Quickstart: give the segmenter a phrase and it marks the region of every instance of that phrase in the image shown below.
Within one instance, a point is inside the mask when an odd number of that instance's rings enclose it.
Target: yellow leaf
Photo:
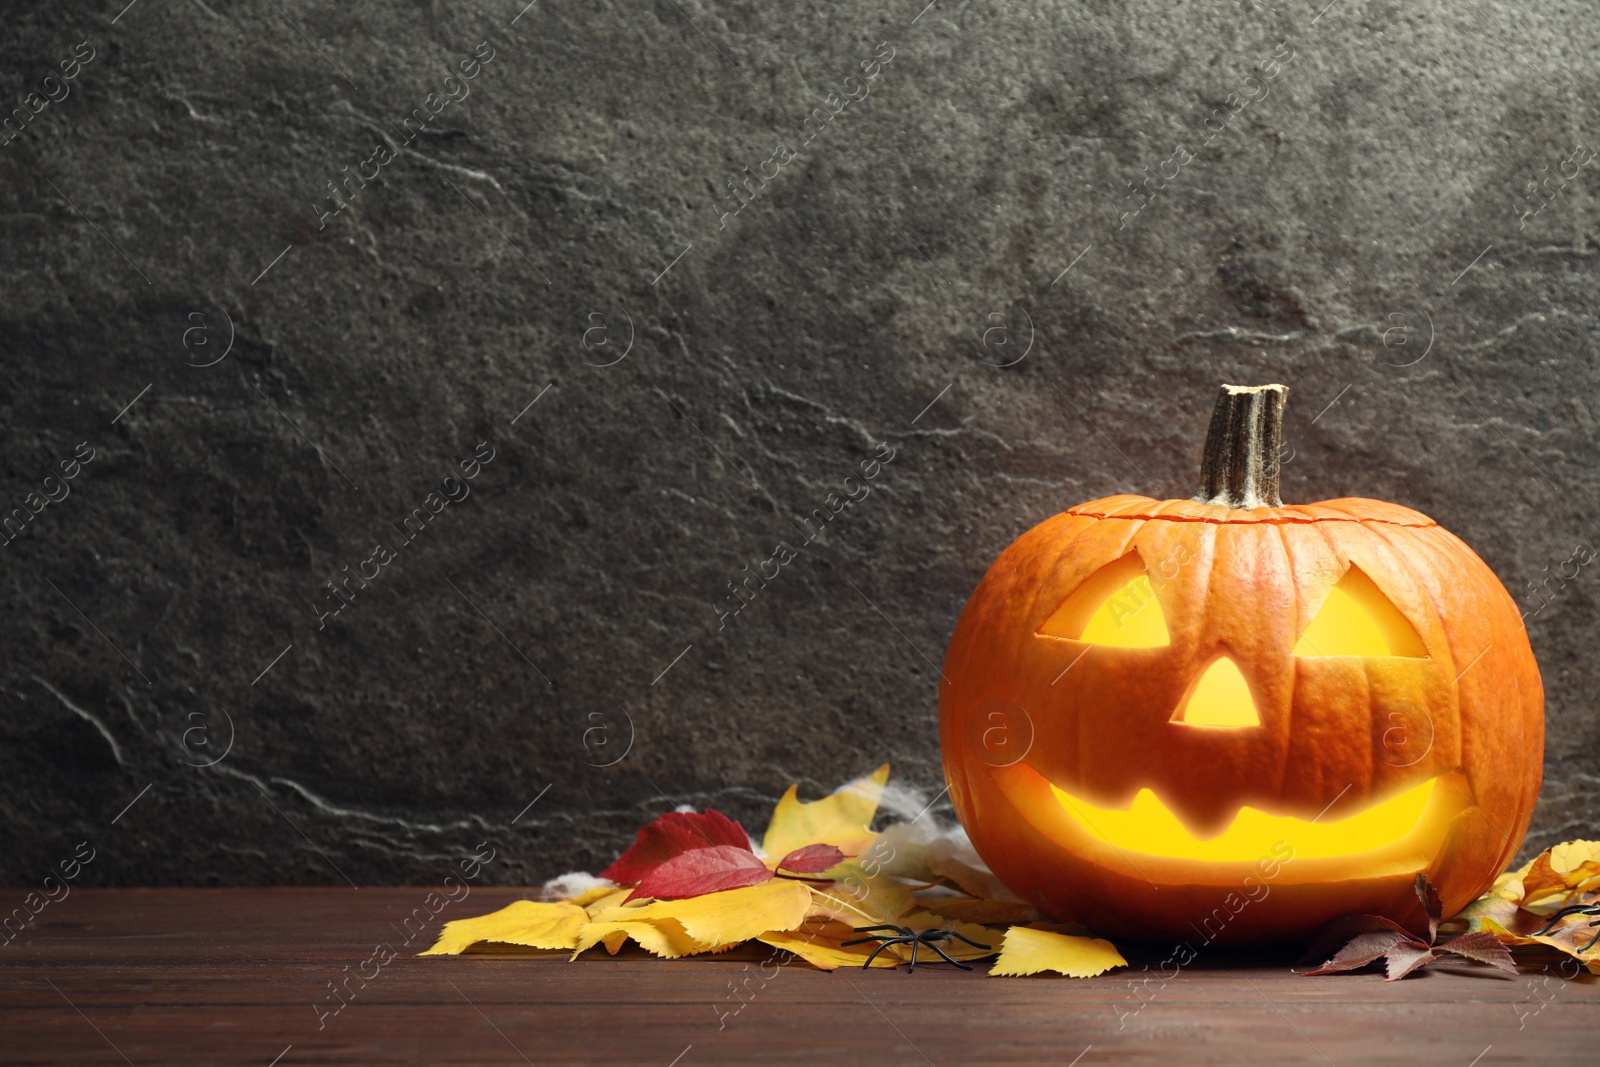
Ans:
[[[793,953],[819,969],[830,970],[840,967],[862,967],[876,945],[871,943],[844,948],[842,942],[862,937],[849,924],[822,920],[808,920],[800,929],[788,932],[773,932],[762,935],[758,940],[764,943]],[[892,968],[900,962],[887,952],[872,961],[872,968]]]
[[[1503,874],[1497,879],[1491,893],[1530,908],[1550,905],[1549,910],[1558,910],[1563,898],[1570,898],[1581,892],[1600,890],[1600,841],[1575,840],[1561,843],[1547,849],[1517,870]]]
[[[812,886],[813,898],[811,914],[825,916],[856,927],[892,923],[912,908],[913,898],[910,888],[892,879],[869,876],[854,864],[845,864],[837,868],[838,876],[831,886]]]
[[[856,852],[870,842],[872,835],[869,828],[889,775],[889,766],[886,762],[870,775],[847,784],[826,798],[813,802],[802,802],[797,799],[798,786],[792,784],[778,802],[763,841],[763,851],[769,859],[777,860],[794,850],[810,844],[832,844],[847,852]]]
[[[1117,966],[1126,966],[1126,962],[1110,942],[1100,939],[1074,936],[1013,925],[1005,934],[1001,954],[989,970],[990,976],[1017,976],[1037,974],[1046,971],[1055,971],[1071,977],[1092,977]]]
[[[1508,945],[1544,944],[1564,952],[1585,964],[1591,973],[1600,974],[1600,956],[1590,952],[1593,930],[1588,926],[1589,916],[1578,914],[1551,921],[1565,907],[1594,900],[1594,894],[1600,891],[1600,841],[1579,840],[1560,843],[1544,851],[1517,870],[1500,875],[1491,890],[1461,912],[1471,930],[1486,930]]]
[[[1600,888],[1600,842],[1572,841],[1554,846],[1534,859],[1527,871],[1520,873],[1525,895],[1520,902],[1524,908],[1536,909],[1542,904],[1548,904],[1553,911],[1570,902],[1580,894]]]
[[[962,935],[984,947],[973,946],[957,939],[939,942],[940,948],[955,959],[965,961],[993,956],[998,946],[999,932],[971,923],[944,919],[928,912],[917,912],[899,919],[897,924],[916,932],[932,929],[946,929]],[[918,962],[942,962],[937,954],[924,945],[917,948]],[[912,947],[908,944],[896,944],[889,949],[903,960],[910,960]]]
[[[597,921],[672,920],[680,924],[690,937],[708,948],[715,948],[747,940],[769,932],[794,930],[803,923],[812,903],[812,892],[806,884],[790,879],[778,878],[761,884],[676,900],[658,900],[643,906],[613,908],[596,917]]]
[[[1473,928],[1485,930],[1491,933],[1504,944],[1517,945],[1543,944],[1573,956],[1585,965],[1591,974],[1600,974],[1600,957],[1590,958],[1574,949],[1573,944],[1556,936],[1533,934],[1524,935],[1512,932],[1494,918],[1479,915],[1472,923]],[[1586,942],[1591,932],[1585,925],[1581,936]]]
[[[1562,874],[1573,872],[1586,863],[1600,862],[1600,841],[1574,840],[1558,844],[1549,848],[1550,862],[1553,869]]]
[[[654,919],[585,923],[578,937],[572,959],[597,943],[604,943],[613,956],[620,948],[625,939],[632,939],[649,952],[665,958],[676,958],[708,951],[709,947],[690,936],[680,924],[670,919]]]
[[[630,890],[626,888],[620,889],[610,886],[596,886],[585,891],[578,896],[567,901],[587,909],[590,905],[619,892],[625,897]]]
[[[631,886],[586,893],[575,902],[581,902],[591,920],[598,918],[605,912],[622,904],[632,892]]]
[[[579,930],[589,918],[583,908],[567,902],[551,903],[520,900],[488,915],[446,922],[434,946],[419,955],[458,954],[471,945],[481,942],[496,942],[548,949],[569,949],[577,943]]]

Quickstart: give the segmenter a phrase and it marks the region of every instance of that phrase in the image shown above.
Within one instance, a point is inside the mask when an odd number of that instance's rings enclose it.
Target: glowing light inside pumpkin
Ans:
[[[1229,657],[1221,656],[1204,671],[1193,691],[1175,713],[1173,721],[1193,726],[1233,728],[1260,726],[1260,718],[1246,679],[1237,664]]]
[[[1355,656],[1396,656],[1424,658],[1427,652],[1410,624],[1367,576],[1352,566],[1333,588],[1292,650],[1294,655],[1308,657]]]
[[[1268,814],[1248,806],[1241,807],[1233,822],[1215,837],[1199,839],[1147,788],[1140,790],[1126,810],[1100,808],[1078,799],[1050,783],[1057,800],[1089,836],[1126,851],[1164,857],[1220,862],[1256,860],[1271,853],[1278,842],[1289,842],[1297,858],[1327,858],[1366,853],[1403,838],[1417,825],[1434,792],[1437,779],[1431,779],[1366,810],[1339,820],[1308,820]]]
[[[1087,643],[1111,647],[1138,648],[1163,647],[1171,642],[1162,612],[1151,587],[1148,575],[1141,569],[1140,573],[1125,583],[1100,604],[1090,617],[1077,639]]]

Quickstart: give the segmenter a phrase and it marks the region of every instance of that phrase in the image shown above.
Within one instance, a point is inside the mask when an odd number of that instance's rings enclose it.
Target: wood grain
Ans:
[[[895,971],[822,973],[799,963],[779,967],[762,954],[677,961],[625,956],[568,963],[559,957],[413,958],[445,921],[491,910],[528,893],[487,887],[443,908],[408,945],[402,920],[427,900],[429,888],[408,889],[75,890],[0,952],[0,1062],[8,1064],[279,1064],[642,1064],[657,1067],[765,1063],[896,1064],[1413,1064],[1595,1064],[1600,1043],[1600,979],[1563,979],[1555,957],[1527,966],[1518,979],[1465,965],[1386,985],[1377,974],[1308,978],[1290,973],[1287,959],[1203,951],[1194,963],[1164,982],[1158,965],[1166,953],[1129,953],[1134,969],[1095,979],[994,979],[941,966]],[[397,953],[368,981],[349,979],[349,1001],[334,1015],[329,985],[363,969],[381,944]]]

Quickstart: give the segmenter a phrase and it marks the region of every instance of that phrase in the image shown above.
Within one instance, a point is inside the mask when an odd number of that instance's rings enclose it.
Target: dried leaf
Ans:
[[[990,968],[989,976],[1017,976],[1037,974],[1046,971],[1055,971],[1070,977],[1092,977],[1118,966],[1126,966],[1126,962],[1111,943],[1104,940],[1069,935],[1014,925],[1005,933],[1000,956]]]
[[[832,845],[822,844],[813,844],[792,851],[777,863],[777,868],[782,870],[800,874],[815,874],[823,872],[843,862],[845,855],[840,849]]]
[[[1458,936],[1436,947],[1438,952],[1448,952],[1497,967],[1514,974],[1518,972],[1509,949],[1489,931],[1475,931]]]
[[[628,899],[648,897],[664,900],[683,899],[761,883],[774,878],[773,872],[751,851],[728,845],[720,845],[715,847],[689,850],[655,866],[643,878]]]
[[[1582,894],[1600,892],[1600,841],[1579,840],[1561,843],[1546,850],[1508,878],[1504,894],[1529,910],[1541,910],[1544,905],[1552,912]]]
[[[1301,959],[1301,965],[1314,964],[1341,949],[1359,935],[1386,932],[1396,935],[1395,940],[1418,940],[1417,936],[1398,924],[1382,916],[1361,914],[1346,916],[1334,921],[1308,947]],[[1319,969],[1302,972],[1307,974],[1335,973]],[[1329,957],[1323,967],[1334,961]]]
[[[1493,919],[1482,920],[1482,930],[1491,934],[1506,945],[1521,945],[1542,944],[1571,955],[1586,966],[1590,973],[1600,975],[1600,944],[1596,944],[1593,939],[1600,930],[1586,925],[1591,920],[1586,916],[1571,916],[1558,922],[1549,933],[1520,933],[1507,928]],[[1536,932],[1550,926],[1547,920],[1519,910],[1517,917],[1520,926],[1530,924]]]
[[[778,802],[763,841],[763,851],[768,856],[783,856],[810,844],[831,843],[848,852],[855,853],[873,837],[869,828],[889,775],[889,766],[886,762],[869,776],[847,784],[826,798],[813,802],[802,802],[797,799],[798,786],[792,784]]]
[[[675,920],[696,941],[713,949],[751,939],[770,932],[795,930],[804,922],[812,904],[812,891],[803,883],[786,879],[775,879],[762,884],[675,900],[658,900],[645,906],[623,906],[597,917],[597,921]]]
[[[1484,930],[1486,921],[1492,921],[1501,928],[1507,929],[1518,926],[1518,916],[1528,916],[1528,933],[1543,924],[1530,913],[1521,911],[1516,902],[1492,891],[1465,907],[1459,917],[1467,922],[1469,930],[1475,931]]]
[[[748,836],[737,823],[713,810],[700,813],[671,812],[663,815],[639,831],[636,842],[599,875],[620,885],[638,883],[656,867],[689,850],[725,846],[751,851]]]
[[[1315,969],[1305,972],[1312,976],[1356,970],[1383,957],[1386,963],[1386,981],[1395,981],[1440,958],[1439,953],[1449,952],[1476,961],[1515,971],[1509,952],[1498,942],[1493,934],[1481,929],[1462,935],[1443,945],[1433,946],[1440,918],[1441,907],[1436,890],[1424,875],[1418,874],[1414,884],[1417,896],[1427,916],[1429,927],[1428,941],[1423,941],[1388,919],[1372,915],[1349,916],[1333,924],[1317,942],[1321,947],[1344,942],[1338,952]],[[1495,925],[1486,915],[1479,915],[1479,921]]]
[[[1427,916],[1429,925],[1428,941],[1429,945],[1435,940],[1442,910],[1442,904],[1436,889],[1423,873],[1417,873],[1413,886]]]
[[[1398,941],[1391,946],[1387,954],[1386,981],[1394,981],[1404,977],[1420,967],[1437,958],[1429,946],[1419,941]]]
[[[860,938],[853,927],[846,923],[822,919],[808,919],[798,930],[785,932],[771,932],[758,937],[761,942],[793,953],[820,969],[831,970],[840,967],[862,967],[876,946],[871,944],[844,947],[842,942]],[[886,951],[871,962],[872,968],[891,968],[898,965],[899,960]]]
[[[589,919],[584,909],[568,902],[552,903],[518,900],[491,914],[446,922],[434,945],[419,955],[457,955],[472,945],[484,942],[494,942],[546,949],[569,949],[578,943],[579,931]]]
[[[1566,953],[1583,963],[1591,973],[1600,974],[1600,947],[1594,940],[1600,926],[1589,926],[1600,916],[1578,913],[1561,915],[1562,910],[1600,903],[1600,842],[1579,840],[1554,845],[1517,870],[1499,877],[1490,892],[1463,911],[1471,931],[1492,933],[1502,943],[1512,945],[1544,944]]]
[[[1337,973],[1361,968],[1388,954],[1397,944],[1406,943],[1417,945],[1426,950],[1428,946],[1411,938],[1410,934],[1388,930],[1373,930],[1354,935],[1337,953],[1313,970],[1302,972],[1308,975],[1319,975]]]

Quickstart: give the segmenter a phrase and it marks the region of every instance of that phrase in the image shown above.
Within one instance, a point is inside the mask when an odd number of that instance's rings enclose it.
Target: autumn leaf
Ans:
[[[636,842],[599,875],[620,885],[638,883],[656,867],[689,850],[725,846],[751,851],[748,836],[738,824],[712,809],[702,813],[670,812],[661,816],[638,832]]]
[[[594,919],[601,913],[626,901],[631,895],[631,887],[621,887],[598,892],[590,891],[570,902],[583,906],[590,918]]]
[[[730,845],[719,845],[714,847],[693,849],[681,853],[653,867],[643,878],[628,899],[650,897],[662,900],[672,900],[693,897],[756,884],[772,879],[774,874],[753,852]]]
[[[612,886],[596,886],[583,892],[577,897],[567,898],[566,902],[582,907],[587,908],[592,904],[603,901],[608,897],[620,892],[625,899],[628,891]]]
[[[1428,942],[1430,945],[1436,938],[1441,915],[1442,904],[1436,889],[1423,873],[1418,873],[1414,881],[1414,888],[1427,916],[1429,925]]]
[[[1072,977],[1092,977],[1118,966],[1127,966],[1126,961],[1109,941],[1058,933],[1052,931],[1014,925],[1005,933],[999,957],[989,969],[990,976],[1023,976],[1053,971]]]
[[[632,939],[647,951],[664,958],[673,959],[708,951],[711,947],[692,938],[679,922],[663,918],[588,923],[582,926],[571,960],[597,943],[603,943],[611,954],[615,955],[626,940]]]
[[[589,919],[583,907],[565,902],[554,903],[518,900],[488,915],[446,922],[434,945],[419,955],[457,955],[475,943],[494,942],[546,949],[569,949],[578,943],[580,930]]]
[[[1527,911],[1515,910],[1510,925],[1479,914],[1472,919],[1473,933],[1482,932],[1490,934],[1503,944],[1508,946],[1542,944],[1566,953],[1585,965],[1591,974],[1600,974],[1600,949],[1596,948],[1596,935],[1600,930],[1588,925],[1593,921],[1588,914],[1574,914],[1552,920]]]
[[[1504,945],[1544,944],[1566,953],[1583,963],[1592,974],[1600,974],[1600,948],[1595,944],[1600,925],[1600,842],[1579,840],[1554,845],[1517,870],[1500,876],[1491,890],[1461,913],[1472,933],[1489,933]]]
[[[1516,966],[1508,948],[1491,933],[1486,931],[1477,931],[1463,934],[1437,946],[1439,951],[1448,952],[1497,967],[1513,974],[1517,973]]]
[[[1517,871],[1502,875],[1491,892],[1514,901],[1524,908],[1536,911],[1547,909],[1552,912],[1586,894],[1600,892],[1600,841],[1577,840],[1562,843],[1547,849]]]
[[[843,862],[845,855],[838,847],[826,844],[812,844],[792,851],[776,864],[777,869],[799,874],[815,874],[823,872]]]
[[[1516,969],[1508,951],[1489,933],[1482,931],[1466,934],[1441,944],[1435,944],[1440,917],[1440,902],[1435,887],[1420,873],[1413,884],[1427,917],[1429,932],[1426,941],[1385,917],[1373,915],[1348,916],[1330,925],[1311,947],[1307,956],[1314,959],[1336,945],[1342,945],[1329,959],[1304,974],[1323,975],[1357,970],[1381,959],[1385,961],[1386,981],[1396,981],[1448,954],[1483,963],[1514,973]]]
[[[865,875],[854,863],[846,863],[835,871],[833,884],[825,886],[812,885],[813,897],[811,916],[825,916],[855,927],[893,923],[913,907],[913,895],[910,888],[890,879]]]
[[[870,775],[847,784],[829,796],[815,802],[802,802],[797,799],[798,786],[792,784],[778,802],[763,840],[762,849],[767,856],[784,856],[808,845],[828,843],[850,853],[859,852],[873,837],[869,828],[889,775],[889,766],[886,762]]]
[[[802,926],[794,931],[772,932],[761,935],[758,940],[770,946],[791,952],[822,970],[831,970],[841,967],[862,967],[876,946],[869,944],[843,947],[843,942],[858,939],[860,935],[850,923],[821,918],[808,918]],[[900,961],[886,952],[872,961],[872,968],[894,968]]]
[[[1407,940],[1394,943],[1386,954],[1386,981],[1394,981],[1404,977],[1420,967],[1436,959],[1434,951],[1424,942]]]
[[[715,948],[750,939],[769,932],[794,930],[803,923],[812,903],[811,889],[803,883],[785,879],[775,879],[761,884],[675,900],[657,900],[647,905],[624,905],[595,916],[595,922],[671,920],[681,925],[689,937],[704,945]]]
[[[1403,943],[1419,945],[1426,950],[1428,945],[1417,941],[1403,930],[1377,929],[1364,931],[1354,935],[1331,957],[1317,968],[1302,973],[1310,975],[1321,975],[1357,969],[1386,956],[1395,946]]]

